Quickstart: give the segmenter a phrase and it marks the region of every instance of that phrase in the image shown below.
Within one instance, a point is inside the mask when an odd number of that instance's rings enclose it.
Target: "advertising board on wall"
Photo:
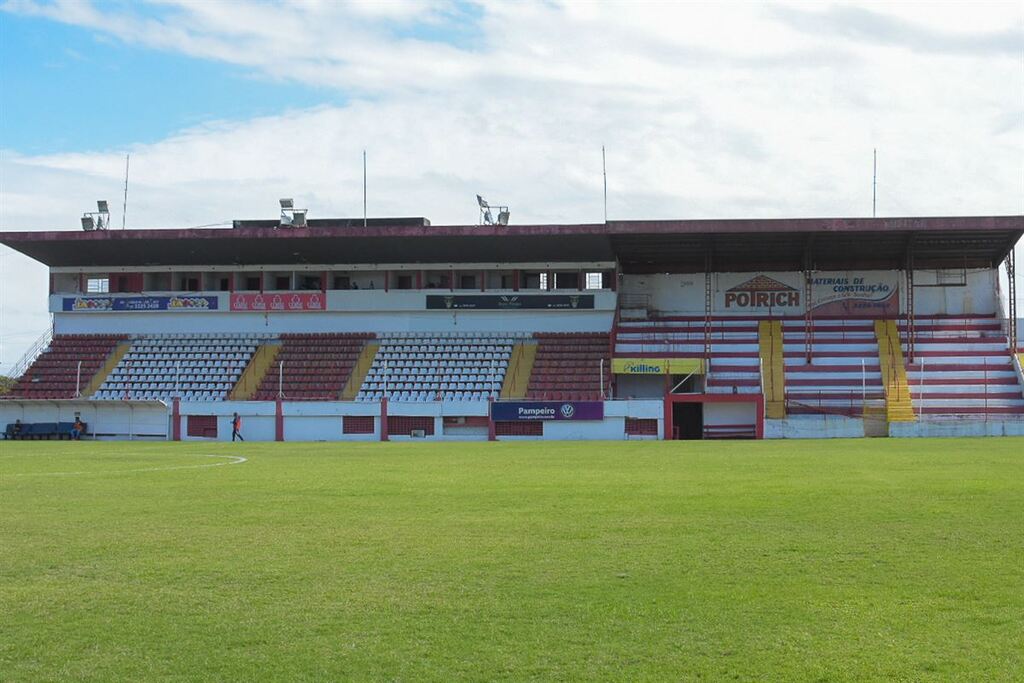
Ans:
[[[494,310],[541,309],[594,309],[594,294],[548,295],[453,295],[426,295],[426,309],[431,310],[458,309]]]
[[[269,312],[287,312],[322,311],[326,308],[323,294],[318,291],[313,292],[275,292],[253,293],[233,293],[230,297],[230,310],[235,311],[264,313]]]
[[[646,358],[613,358],[612,363],[612,373],[617,374],[639,374],[643,375],[658,374],[672,374],[676,375],[691,374],[703,374],[704,363],[702,359],[694,358],[668,358],[664,359]]]
[[[812,273],[810,307],[813,315],[843,316],[850,315],[895,316],[899,313],[898,274],[894,271],[850,272],[822,272]],[[805,306],[805,285],[802,273],[722,273],[717,276],[716,301],[716,312],[791,315],[803,314]]]
[[[494,421],[522,421],[555,420],[563,421],[600,420],[604,419],[604,403],[600,401],[526,401],[522,402],[494,402],[491,407],[491,416]]]
[[[64,297],[62,303],[62,310],[76,312],[134,312],[157,311],[185,311],[189,312],[213,310],[218,310],[218,298],[214,296],[196,296],[182,295],[180,296],[98,296]]]

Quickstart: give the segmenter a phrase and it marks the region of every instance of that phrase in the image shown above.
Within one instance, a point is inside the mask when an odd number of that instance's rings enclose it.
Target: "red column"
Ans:
[[[264,293],[265,289],[266,279],[266,271],[261,271],[260,276],[260,294]]]
[[[49,277],[49,294],[55,294],[55,276],[51,273]]]
[[[284,441],[284,422],[282,401],[279,397],[275,402],[275,441],[279,442]]]
[[[486,281],[486,276],[485,271],[481,270],[480,273],[480,291],[483,292],[487,290],[485,285]]]
[[[237,273],[231,272],[229,276],[229,292],[234,294],[237,285],[236,281]]]
[[[79,277],[79,293],[86,293],[86,281],[85,274],[80,272]]]
[[[582,270],[578,270],[578,290],[583,291],[585,288],[585,272]]]
[[[181,441],[181,426],[180,403],[180,397],[174,397],[172,403],[172,416],[171,420],[172,434],[172,441]]]
[[[517,268],[517,270],[513,270],[513,291],[519,292],[520,286],[520,272]]]
[[[488,399],[489,406],[488,407],[488,441],[496,441],[496,434],[495,423],[493,417],[493,405],[494,401],[493,396]]]
[[[423,290],[423,271],[419,269],[416,273],[416,290]]]
[[[454,270],[450,270],[449,277],[450,290],[454,292],[455,286],[454,280],[455,278],[455,272]]]
[[[756,423],[756,439],[764,439],[765,408],[764,395],[756,395],[756,408],[757,412]]]
[[[672,410],[673,404],[666,395],[664,402],[664,411],[663,428],[664,432],[663,437],[664,440],[671,440],[673,432],[673,419]]]
[[[384,284],[384,291],[387,292],[389,291],[390,275],[390,271],[385,269],[384,273],[385,277]]]
[[[380,427],[380,441],[389,441],[388,423],[387,398],[383,398],[381,402]]]

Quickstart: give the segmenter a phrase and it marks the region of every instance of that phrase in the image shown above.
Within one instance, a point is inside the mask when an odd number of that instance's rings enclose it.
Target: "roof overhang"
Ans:
[[[613,221],[601,224],[482,226],[383,225],[268,229],[260,226],[213,229],[167,229],[92,231],[8,232],[0,236],[0,242],[49,266],[91,269],[110,267],[295,264],[456,263],[561,262],[618,261],[625,272],[703,272],[708,257],[713,270],[751,271],[756,270],[845,269],[904,268],[911,253],[916,268],[991,267],[999,264],[1024,233],[1024,216],[992,216],[984,217],[844,219],[780,219]]]

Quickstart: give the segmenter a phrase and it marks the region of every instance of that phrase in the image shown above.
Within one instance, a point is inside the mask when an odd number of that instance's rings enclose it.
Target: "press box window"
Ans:
[[[110,288],[110,282],[108,277],[104,277],[102,278],[88,278],[86,285],[86,293],[108,293]]]

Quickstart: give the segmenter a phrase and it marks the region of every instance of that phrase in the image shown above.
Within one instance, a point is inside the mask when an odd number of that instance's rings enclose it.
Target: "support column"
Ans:
[[[284,441],[284,429],[283,406],[282,400],[279,397],[275,402],[275,441],[281,442]]]
[[[390,279],[390,271],[385,269],[384,274],[384,291],[387,292],[389,291]]]
[[[388,400],[386,397],[381,400],[380,427],[380,440],[383,442],[389,441],[388,418]]]
[[[1019,341],[1017,337],[1017,311],[1015,267],[1015,254],[1012,245],[1006,257],[1005,262],[1008,280],[1008,310],[1009,322],[1008,337],[1011,354],[1017,354]]]
[[[911,364],[915,362],[916,333],[916,326],[914,302],[914,257],[912,251],[908,251],[905,274],[907,311],[906,343],[907,349],[907,363]]]
[[[180,403],[180,397],[174,397],[172,401],[172,415],[171,419],[172,439],[174,441],[181,441],[181,426]]]
[[[488,399],[488,441],[496,441],[496,432],[495,423],[493,417],[493,409],[494,399],[492,395]]]
[[[520,271],[517,269],[513,271],[513,291],[519,292],[520,288]]]
[[[812,306],[813,281],[809,254],[805,254],[804,273],[804,306],[805,328],[805,363],[811,364],[813,356],[814,334]]]
[[[449,282],[450,288],[449,286],[450,291],[454,291],[455,287],[455,272],[452,268],[449,272]]]
[[[705,362],[705,374],[709,371],[710,367],[711,351],[711,319],[713,299],[712,284],[712,260],[710,250],[705,250],[705,270],[704,274],[705,282],[705,300],[704,341],[704,350],[703,355]]]
[[[756,414],[755,437],[757,439],[764,439],[765,410],[765,403],[763,394],[756,396]]]
[[[486,291],[486,271],[482,270],[479,272],[480,282],[480,291],[482,292]]]
[[[416,290],[423,290],[423,270],[417,270],[416,275]]]

